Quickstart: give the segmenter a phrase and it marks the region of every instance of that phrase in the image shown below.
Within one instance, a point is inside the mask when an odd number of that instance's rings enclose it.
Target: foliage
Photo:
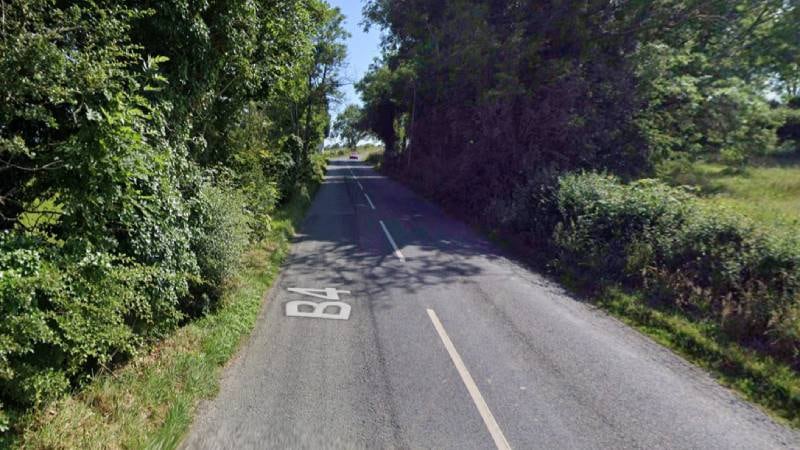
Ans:
[[[197,195],[194,199],[192,223],[193,229],[197,230],[193,235],[191,246],[197,260],[199,271],[199,278],[193,286],[192,303],[182,308],[196,316],[207,312],[209,308],[215,307],[226,281],[232,279],[239,270],[239,257],[244,251],[249,241],[250,225],[251,217],[246,213],[247,202],[243,193],[233,188],[229,182],[221,181],[214,183],[209,180],[204,180],[199,187]]]
[[[551,173],[580,169],[606,170],[626,178],[650,175],[662,161],[672,159],[714,159],[739,170],[751,159],[775,151],[776,132],[786,105],[771,108],[766,99],[768,90],[791,96],[796,87],[796,56],[800,50],[796,24],[797,3],[778,0],[741,0],[721,2],[694,0],[663,0],[648,2],[493,2],[481,0],[395,2],[388,0],[371,0],[363,9],[370,23],[385,30],[384,54],[357,85],[364,102],[365,124],[386,144],[386,169],[429,191],[440,199],[491,225],[503,221],[502,213],[525,202],[515,193],[538,188],[530,180],[555,180]]]
[[[596,167],[630,176],[649,171],[648,150],[633,123],[636,102],[633,76],[623,56],[633,44],[604,27],[619,28],[610,18],[615,7],[595,5],[597,14],[587,14],[578,3],[566,3],[563,8],[549,8],[533,1],[505,3],[463,0],[459,1],[370,2],[365,10],[372,23],[388,29],[383,60],[374,66],[357,85],[364,103],[367,126],[383,141],[386,149],[384,169],[400,174],[442,200],[487,223],[498,222],[496,212],[508,208],[515,191],[548,172]]]
[[[269,119],[265,106],[256,102],[251,102],[247,106],[239,124],[231,133],[230,139],[232,147],[232,162],[228,166],[231,172],[222,180],[231,185],[225,187],[242,193],[245,200],[245,209],[250,217],[251,237],[255,240],[263,239],[269,231],[271,222],[271,213],[289,188],[279,189],[279,183],[294,169],[294,160],[281,154],[279,148],[270,150],[263,138],[273,131],[274,123]],[[285,165],[275,163],[281,160],[285,161]]]
[[[0,156],[0,344],[0,401],[8,414],[0,411],[0,430],[24,409],[42,404],[126,360],[188,320],[214,309],[237,268],[240,256],[249,241],[265,238],[270,232],[275,208],[301,185],[319,177],[318,161],[308,150],[322,141],[328,126],[327,103],[337,95],[344,49],[341,13],[318,0],[177,2],[122,1],[60,2],[53,0],[3,1],[0,28]]]
[[[0,405],[0,435],[1,435],[9,430],[9,426],[10,420],[6,412],[3,411],[3,408],[1,403]]]
[[[193,159],[204,165],[218,163],[229,164],[231,156],[237,149],[231,142],[231,134],[247,111],[246,106],[253,100],[273,99],[294,87],[295,79],[303,75],[311,56],[313,17],[315,11],[323,9],[323,5],[314,1],[293,0],[280,2],[233,0],[220,0],[211,2],[160,2],[153,15],[136,23],[132,31],[132,39],[141,46],[143,54],[165,56],[168,60],[164,66],[163,76],[170,82],[160,96],[171,103],[170,123],[175,130],[175,137],[183,141],[175,144],[188,146]],[[140,11],[151,8],[151,1],[125,0],[129,7]],[[284,128],[280,134],[291,130]]]
[[[345,63],[346,48],[342,41],[350,36],[343,28],[342,24],[345,18],[337,8],[319,8],[313,19],[315,26],[312,33],[313,50],[306,85],[306,96],[303,107],[304,123],[303,130],[300,136],[303,142],[303,155],[309,155],[312,149],[322,145],[320,136],[329,136],[329,124],[328,107],[330,102],[337,101],[340,95],[339,90],[343,83],[340,72]]]
[[[101,373],[78,394],[62,398],[26,416],[15,425],[19,431],[16,441],[4,441],[0,435],[0,448],[13,443],[15,448],[90,449],[125,448],[174,448],[178,446],[191,422],[199,401],[213,396],[217,390],[220,371],[234,354],[254,325],[261,307],[264,293],[274,281],[281,265],[288,253],[290,241],[311,200],[311,196],[298,193],[273,212],[273,225],[263,241],[250,245],[243,258],[242,267],[232,288],[226,291],[217,309],[197,320],[184,325],[148,352],[142,354],[110,373]],[[315,178],[304,183],[309,194],[313,193],[322,178]]]
[[[652,180],[643,180],[629,184],[621,184],[612,177],[594,174],[572,175],[561,177],[556,198],[559,212],[559,224],[554,228],[553,242],[559,267],[582,277],[620,282],[646,288],[652,297],[672,304],[699,316],[714,319],[731,338],[762,348],[769,348],[775,354],[797,362],[800,352],[800,241],[759,226],[740,215],[720,207],[700,203],[688,193]]]
[[[131,356],[146,339],[159,335],[177,325],[180,316],[171,297],[163,296],[163,286],[169,287],[170,277],[157,267],[140,265],[87,247],[83,253],[66,257],[60,254],[58,248],[34,238],[20,238],[6,231],[0,240],[2,251],[0,258],[0,303],[4,318],[0,327],[3,346],[0,355],[0,395],[11,402],[23,405],[37,405],[50,400],[70,386],[70,382],[83,380],[89,373],[106,367],[117,360]]]
[[[396,152],[407,147],[400,137],[407,134],[402,128],[403,124],[398,121],[398,117],[404,117],[408,112],[406,101],[409,95],[408,88],[412,86],[414,74],[413,69],[407,65],[400,67],[389,68],[388,64],[377,65],[373,64],[361,80],[356,84],[356,88],[359,92],[364,102],[362,110],[361,128],[373,133],[384,142],[384,147],[390,155],[394,156]]]
[[[795,146],[797,150],[800,150],[800,108],[794,108],[788,110],[785,115],[784,121],[778,129],[777,131],[777,135],[780,140],[784,142],[790,142]]]
[[[689,68],[696,65],[709,65],[708,55],[692,54],[689,49],[675,49],[661,43],[649,43],[640,49],[634,58],[640,83],[639,88],[647,105],[637,115],[637,122],[645,135],[657,162],[672,158],[681,158],[683,154],[694,160],[702,158],[719,160],[732,167],[740,167],[754,156],[761,156],[774,151],[776,143],[776,130],[781,119],[781,111],[772,109],[757,85],[749,84],[736,76],[710,80],[707,73],[693,73]]]
[[[337,116],[333,126],[334,134],[343,141],[348,148],[352,149],[356,149],[359,141],[367,136],[367,132],[363,130],[362,124],[363,120],[363,116],[359,106],[350,104]]]

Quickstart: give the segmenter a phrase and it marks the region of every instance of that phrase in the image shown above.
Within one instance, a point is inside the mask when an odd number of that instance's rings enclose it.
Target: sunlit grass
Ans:
[[[706,163],[702,163],[694,165],[694,174],[684,174],[687,178],[680,180],[683,184],[693,184],[700,187],[704,201],[724,205],[736,210],[762,224],[790,232],[797,232],[800,225],[800,163],[770,164],[750,166],[739,172],[731,172],[721,165]]]

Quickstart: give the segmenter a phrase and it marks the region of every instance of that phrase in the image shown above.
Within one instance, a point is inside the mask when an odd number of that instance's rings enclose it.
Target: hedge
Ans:
[[[611,176],[593,173],[562,175],[554,199],[558,215],[551,242],[559,269],[588,280],[618,283],[644,289],[651,302],[679,308],[699,318],[715,321],[729,338],[762,348],[796,363],[800,352],[800,244],[796,238],[756,224],[737,212],[718,206],[705,204],[685,189],[671,187],[654,180],[641,180],[626,184]]]

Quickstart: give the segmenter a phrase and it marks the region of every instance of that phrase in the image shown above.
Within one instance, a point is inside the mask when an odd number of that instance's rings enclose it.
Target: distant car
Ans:
[[[349,159],[354,160],[352,159],[358,160],[359,158],[359,154],[356,152],[351,152]]]

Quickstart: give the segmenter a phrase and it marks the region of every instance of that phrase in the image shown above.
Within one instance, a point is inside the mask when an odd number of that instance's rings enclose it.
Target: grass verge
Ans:
[[[595,303],[619,319],[681,355],[689,361],[709,371],[724,385],[734,389],[746,399],[761,406],[766,412],[780,421],[796,428],[800,428],[800,375],[790,367],[769,357],[725,339],[716,324],[692,320],[679,312],[656,309],[648,305],[642,294],[626,292],[616,287],[607,287],[596,299]]]
[[[20,419],[17,425],[18,433],[0,441],[0,448],[94,449],[123,448],[169,449],[177,447],[191,422],[199,400],[213,396],[217,391],[221,369],[236,352],[243,340],[252,330],[260,310],[264,294],[275,279],[288,252],[291,237],[303,216],[318,184],[302,189],[276,213],[268,239],[252,247],[244,256],[243,270],[230,287],[219,310],[181,328],[147,354],[137,358],[115,371],[100,375],[78,393],[61,399],[40,410]]]

